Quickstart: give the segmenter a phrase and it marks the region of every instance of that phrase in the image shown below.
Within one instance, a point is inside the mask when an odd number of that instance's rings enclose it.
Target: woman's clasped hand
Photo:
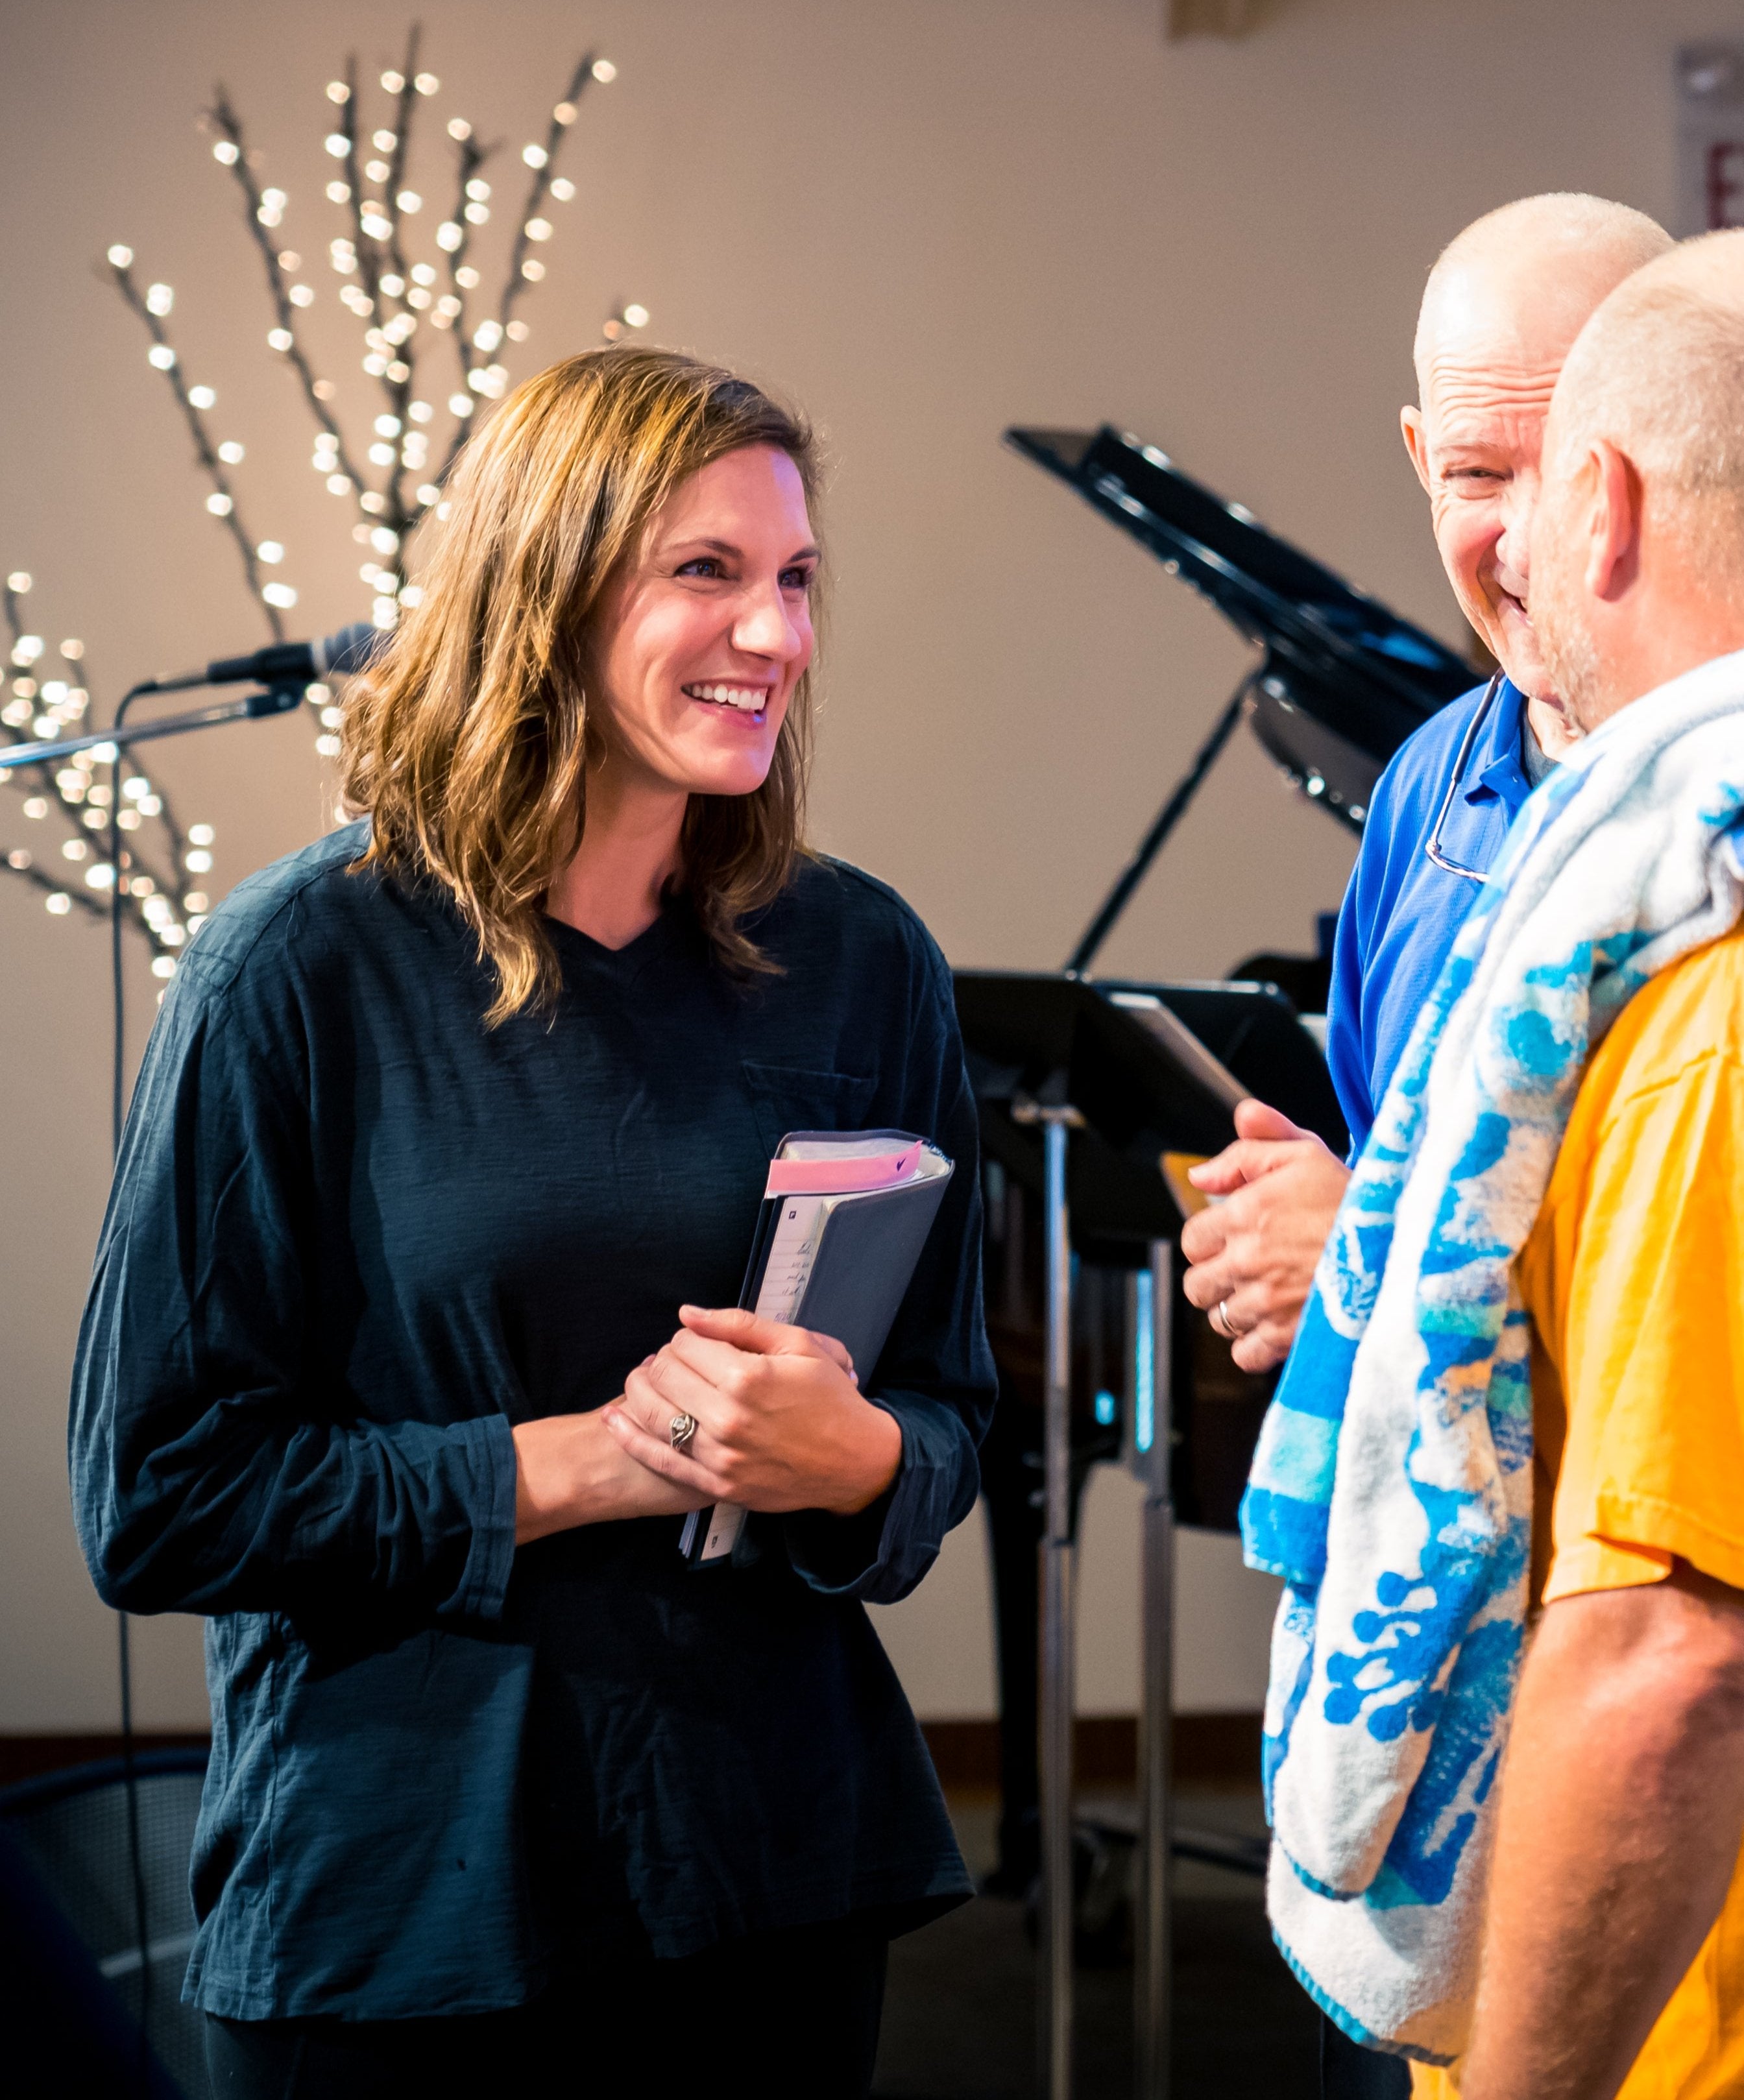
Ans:
[[[625,1451],[641,1466],[702,1502],[725,1501],[765,1512],[816,1509],[847,1515],[867,1508],[890,1485],[901,1460],[903,1436],[894,1416],[862,1396],[847,1351],[834,1339],[736,1309],[710,1310],[686,1306],[675,1337],[629,1376],[622,1400],[602,1410],[606,1425]],[[673,1444],[673,1422],[684,1414],[697,1425],[681,1450]]]

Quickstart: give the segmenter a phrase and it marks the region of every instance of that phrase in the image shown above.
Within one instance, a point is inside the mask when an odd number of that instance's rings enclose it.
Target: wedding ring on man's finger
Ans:
[[[1217,1303],[1209,1317],[1208,1323],[1220,1337],[1231,1342],[1239,1338],[1239,1331],[1234,1329],[1227,1312],[1228,1302],[1226,1299]]]
[[[678,1451],[685,1451],[694,1438],[699,1426],[697,1419],[687,1413],[681,1411],[673,1416],[669,1427],[669,1438],[672,1447]]]

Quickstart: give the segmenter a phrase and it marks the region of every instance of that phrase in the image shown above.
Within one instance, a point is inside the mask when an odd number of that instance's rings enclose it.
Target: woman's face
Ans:
[[[761,446],[731,452],[692,475],[651,523],[638,553],[607,598],[596,664],[608,766],[624,783],[713,796],[750,793],[763,783],[793,690],[814,654],[810,594],[819,560],[798,470],[784,451]]]

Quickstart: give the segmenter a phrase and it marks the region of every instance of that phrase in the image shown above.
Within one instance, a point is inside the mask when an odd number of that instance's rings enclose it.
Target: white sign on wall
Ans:
[[[1684,46],[1677,55],[1676,75],[1679,104],[1679,223],[1675,230],[1681,236],[1744,225],[1744,43],[1709,42]]]

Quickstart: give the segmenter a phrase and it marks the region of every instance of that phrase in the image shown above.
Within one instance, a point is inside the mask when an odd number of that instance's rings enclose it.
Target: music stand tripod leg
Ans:
[[[1134,1336],[1141,1361],[1137,1383],[1148,1389],[1148,1445],[1136,1454],[1145,1490],[1141,1518],[1141,1703],[1139,1737],[1139,1838],[1135,1912],[1134,2011],[1136,2090],[1139,2100],[1168,2100],[1172,2034],[1172,1939],[1171,1936],[1172,1646],[1174,1520],[1171,1493],[1172,1414],[1171,1396],[1173,1246],[1167,1239],[1151,1242],[1147,1290],[1137,1294],[1141,1317],[1146,1317],[1146,1330]]]
[[[1044,1390],[1044,1526],[1040,1552],[1040,1678],[1041,1966],[1038,2027],[1038,2086],[1045,2100],[1071,2100],[1074,2018],[1074,1886],[1071,1827],[1074,1671],[1073,1639],[1074,1547],[1071,1535],[1070,1414],[1071,1317],[1071,1268],[1066,1173],[1068,1131],[1084,1123],[1075,1108],[1022,1101],[1013,1105],[1013,1119],[1043,1127],[1046,1300]]]

